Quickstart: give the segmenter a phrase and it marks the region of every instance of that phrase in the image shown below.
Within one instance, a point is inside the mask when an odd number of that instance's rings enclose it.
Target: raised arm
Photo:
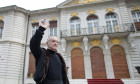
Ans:
[[[43,22],[41,22],[39,28],[40,29],[37,29],[34,35],[31,39],[30,44],[30,49],[32,53],[36,60],[40,55],[40,54],[42,51],[41,46],[40,46],[42,38],[44,34],[44,32],[48,27],[49,29],[49,24],[48,26]]]

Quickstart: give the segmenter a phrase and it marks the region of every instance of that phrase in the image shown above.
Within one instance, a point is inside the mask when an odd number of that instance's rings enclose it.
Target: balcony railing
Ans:
[[[86,35],[99,34],[105,34],[106,33],[107,34],[112,33],[127,32],[134,32],[135,30],[134,24],[132,23],[128,23],[126,24],[118,25],[112,26],[114,25],[107,26],[103,26],[91,28],[81,28],[77,29],[79,28],[75,29],[73,29],[69,30],[71,29],[67,30],[69,29],[65,30],[61,30],[60,33],[61,31],[61,37],[65,37],[76,36]]]

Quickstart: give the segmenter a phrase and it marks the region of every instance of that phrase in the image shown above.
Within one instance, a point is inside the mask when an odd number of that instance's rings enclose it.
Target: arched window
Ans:
[[[138,32],[139,30],[140,32],[140,11],[132,11],[132,16],[135,26]]]
[[[2,20],[0,20],[0,40],[2,37],[4,25],[4,21]]]
[[[140,22],[140,11],[132,11],[132,17],[134,22]]]
[[[91,15],[87,17],[88,30],[88,34],[95,34],[100,32],[99,27],[98,21],[98,17],[94,15]]]
[[[116,14],[114,13],[108,13],[107,15],[106,13],[105,20],[106,18],[107,31],[108,33],[117,32],[119,31],[118,23],[118,19]]]
[[[80,19],[78,17],[74,17],[70,19],[70,24],[71,36],[78,35],[80,35],[81,31],[80,30]]]

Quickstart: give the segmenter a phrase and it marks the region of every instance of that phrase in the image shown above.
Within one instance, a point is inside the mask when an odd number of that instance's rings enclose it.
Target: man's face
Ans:
[[[48,47],[48,49],[55,51],[57,50],[58,44],[58,39],[55,37],[50,37],[50,40],[46,43]]]

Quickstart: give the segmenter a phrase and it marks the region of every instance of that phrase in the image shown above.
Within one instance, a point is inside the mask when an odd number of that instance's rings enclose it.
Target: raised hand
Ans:
[[[41,26],[45,28],[46,29],[48,29],[50,25],[46,25],[46,18],[44,19],[42,19],[40,25]]]

